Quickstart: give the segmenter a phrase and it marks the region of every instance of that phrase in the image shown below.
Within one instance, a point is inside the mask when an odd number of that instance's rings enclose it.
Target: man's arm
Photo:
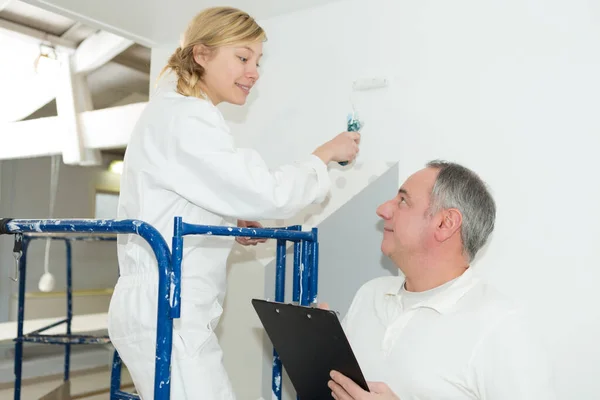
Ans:
[[[473,372],[476,387],[482,400],[528,400],[535,399],[554,400],[556,396],[552,382],[551,370],[548,358],[538,339],[534,337],[523,316],[515,312],[503,318],[494,329],[483,338],[476,348],[470,366]]]

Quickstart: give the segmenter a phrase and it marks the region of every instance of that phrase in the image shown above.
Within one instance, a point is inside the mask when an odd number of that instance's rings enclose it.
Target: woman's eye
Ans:
[[[247,58],[243,57],[239,57],[241,61],[245,63],[246,62],[248,61]]]

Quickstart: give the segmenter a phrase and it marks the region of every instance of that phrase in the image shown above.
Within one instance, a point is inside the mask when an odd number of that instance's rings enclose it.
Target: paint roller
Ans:
[[[388,80],[385,78],[372,78],[368,79],[361,79],[354,81],[350,97],[350,101],[352,108],[352,113],[348,114],[347,119],[347,131],[352,132],[360,132],[361,128],[364,126],[364,122],[360,121],[358,114],[356,111],[355,104],[352,97],[352,93],[358,91],[363,91],[376,89],[386,87],[388,84]],[[348,165],[348,161],[339,162],[339,165],[344,166]]]

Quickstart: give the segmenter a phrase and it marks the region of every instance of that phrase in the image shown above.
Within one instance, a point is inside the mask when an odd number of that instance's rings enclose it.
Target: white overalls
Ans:
[[[170,247],[173,233],[173,218],[180,215],[185,223],[236,226],[238,220],[283,219],[291,217],[309,204],[324,201],[330,187],[327,166],[316,156],[311,155],[301,162],[270,170],[257,152],[249,149],[238,149],[219,110],[208,101],[180,96],[169,84],[153,96],[134,129],[126,152],[118,211],[118,219],[139,219],[155,227],[163,236]],[[221,315],[226,286],[226,261],[234,242],[234,237],[200,236],[185,236],[182,272],[181,318],[174,321],[171,385],[171,400],[200,399],[233,399],[234,395],[222,361],[222,352],[213,331]],[[109,336],[130,372],[138,392],[143,400],[153,400],[158,276],[155,256],[142,238],[135,235],[120,235],[118,242],[118,256],[120,276],[110,303],[109,316]]]

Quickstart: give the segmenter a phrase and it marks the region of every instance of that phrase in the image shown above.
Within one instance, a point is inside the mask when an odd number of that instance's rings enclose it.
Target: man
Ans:
[[[452,163],[433,161],[405,181],[395,198],[381,205],[376,212],[384,221],[384,232],[381,249],[397,266],[405,277],[383,277],[372,280],[359,289],[343,322],[344,328],[360,365],[370,386],[370,393],[364,391],[348,378],[335,371],[329,384],[335,399],[465,400],[470,399],[501,400],[554,400],[548,364],[538,346],[538,342],[531,336],[517,307],[474,275],[470,264],[493,230],[495,222],[496,206],[484,183],[476,174],[462,166]]]

